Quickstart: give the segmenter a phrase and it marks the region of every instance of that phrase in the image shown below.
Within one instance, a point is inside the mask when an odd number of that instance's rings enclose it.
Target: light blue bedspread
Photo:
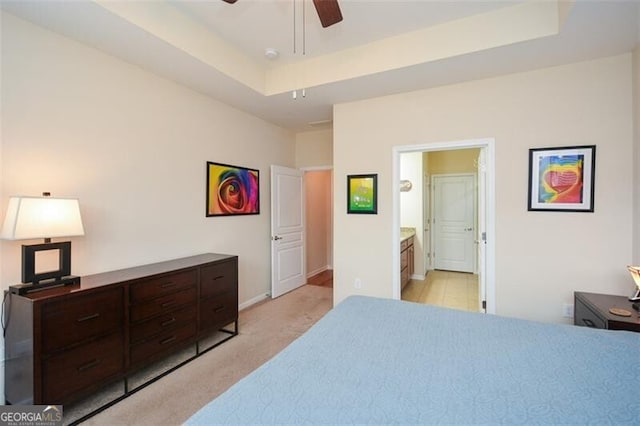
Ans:
[[[337,306],[308,331],[271,360],[207,405],[189,419],[187,425],[234,424],[355,424],[411,423],[416,424],[640,424],[640,333],[601,330],[565,325],[546,324],[497,316],[464,312],[406,302],[352,295]]]

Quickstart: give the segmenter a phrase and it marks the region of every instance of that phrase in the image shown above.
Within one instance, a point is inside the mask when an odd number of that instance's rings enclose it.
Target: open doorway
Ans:
[[[333,207],[332,187],[333,173],[331,168],[304,170],[305,200],[306,258],[305,257],[306,267],[307,283],[327,287],[333,287],[333,217],[332,213]]]
[[[394,149],[394,187],[400,187],[402,181],[408,178],[402,167],[406,165],[405,158],[412,158],[420,164],[419,173],[413,176],[418,187],[412,203],[421,213],[408,213],[402,210],[401,197],[407,196],[399,191],[394,191],[394,241],[400,241],[401,248],[408,228],[414,228],[414,278],[418,280],[428,278],[428,271],[433,271],[438,254],[444,255],[446,250],[458,247],[462,249],[465,241],[472,245],[472,258],[467,259],[473,266],[473,272],[467,276],[461,274],[450,264],[443,273],[451,275],[450,279],[465,281],[470,287],[476,279],[479,296],[477,300],[479,311],[494,313],[495,273],[495,250],[493,244],[495,208],[494,203],[494,141],[490,139],[482,139],[396,147]],[[429,169],[430,162],[424,160],[430,156],[436,157],[456,151],[455,155],[448,155],[451,159],[466,154],[470,159],[474,178],[473,191],[476,198],[471,201],[473,205],[473,218],[460,226],[459,236],[466,238],[455,239],[448,235],[444,245],[441,241],[436,243],[438,223],[434,223],[434,199],[436,195],[432,183],[432,177],[438,175],[458,175],[458,178],[448,180],[456,185],[460,176],[469,175],[469,170],[440,169],[433,166]],[[401,271],[403,266],[401,254],[393,265],[397,270],[394,286],[394,297],[400,299],[403,280]],[[413,226],[407,227],[407,216],[414,218]],[[466,252],[460,251],[469,258],[469,249],[467,243]],[[468,272],[470,263],[465,263]],[[466,187],[460,185],[461,191]]]

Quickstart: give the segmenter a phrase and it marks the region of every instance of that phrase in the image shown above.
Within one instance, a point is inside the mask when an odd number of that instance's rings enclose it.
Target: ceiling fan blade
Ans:
[[[314,5],[316,9],[321,22],[323,28],[325,28],[335,24],[343,20],[339,5],[338,4],[338,0],[313,0]]]
[[[237,0],[222,0],[230,4],[234,4]]]

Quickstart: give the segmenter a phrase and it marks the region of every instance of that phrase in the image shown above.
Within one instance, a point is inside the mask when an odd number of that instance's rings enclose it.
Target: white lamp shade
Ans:
[[[11,197],[9,203],[3,226],[0,234],[0,238],[10,240],[80,236],[85,234],[80,214],[79,203],[77,199],[67,199],[48,197]]]

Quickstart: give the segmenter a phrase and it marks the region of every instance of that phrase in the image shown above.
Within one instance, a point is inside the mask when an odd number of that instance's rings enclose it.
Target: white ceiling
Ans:
[[[321,27],[311,0],[240,0],[231,5],[221,0],[185,0],[133,2],[74,0],[60,1],[0,0],[2,10],[92,46],[278,125],[297,131],[319,128],[308,123],[331,120],[334,104],[573,62],[629,52],[640,42],[640,0],[616,1],[579,0],[565,3],[570,7],[565,21],[558,26],[558,32],[550,35],[538,34],[517,42],[507,41],[461,54],[448,54],[432,60],[418,60],[411,64],[340,77],[306,85],[306,97],[302,98],[300,90],[295,101],[290,90],[276,90],[273,95],[253,86],[223,63],[232,59],[260,82],[263,74],[290,65],[315,63],[314,68],[326,66],[321,74],[332,72],[323,60],[338,52],[356,57],[364,52],[371,52],[385,42],[395,44],[399,56],[407,55],[408,50],[420,50],[422,46],[403,43],[402,35],[428,30],[443,30],[450,24],[493,15],[525,5],[523,0],[339,0],[344,20],[328,29]],[[266,48],[278,49],[280,56],[271,62],[263,56]],[[484,32],[458,35],[470,42],[484,37]],[[194,40],[191,29],[199,30]],[[539,4],[551,0],[533,0]],[[443,46],[426,46],[435,50]]]

